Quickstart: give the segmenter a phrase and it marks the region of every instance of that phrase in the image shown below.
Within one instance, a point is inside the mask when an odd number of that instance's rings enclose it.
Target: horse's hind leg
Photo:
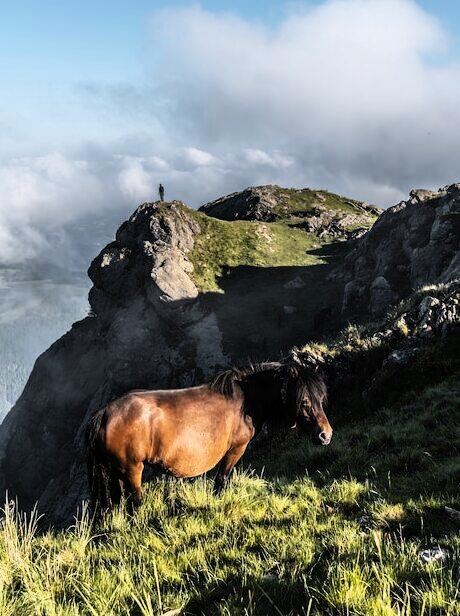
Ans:
[[[125,479],[126,492],[127,498],[128,512],[132,515],[134,511],[141,503],[142,494],[141,487],[144,464],[142,462],[132,465],[127,469]]]
[[[116,506],[120,504],[121,498],[124,492],[124,484],[121,479],[116,477],[111,477],[109,487],[110,493],[110,497],[112,506]]]
[[[213,490],[215,495],[219,495],[226,486],[234,467],[243,455],[246,449],[248,443],[247,442],[242,445],[235,446],[226,453],[220,464],[218,472],[215,479]]]

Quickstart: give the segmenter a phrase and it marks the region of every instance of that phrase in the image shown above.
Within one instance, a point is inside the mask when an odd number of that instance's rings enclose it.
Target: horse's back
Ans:
[[[174,474],[181,476],[194,476],[210,470],[225,454],[231,445],[234,434],[241,422],[241,409],[242,399],[229,399],[205,386],[184,389],[168,390],[134,390],[109,404],[107,408],[107,419],[104,438],[106,449],[122,468],[129,461],[147,461],[154,464],[158,463]]]

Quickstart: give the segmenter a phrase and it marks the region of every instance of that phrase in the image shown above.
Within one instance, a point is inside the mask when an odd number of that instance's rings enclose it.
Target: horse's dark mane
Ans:
[[[236,389],[238,382],[251,375],[263,372],[265,371],[278,369],[281,365],[279,362],[265,362],[255,363],[251,362],[248,366],[242,367],[232,367],[217,374],[209,385],[211,390],[217,393],[223,394],[227,398],[234,398],[236,394]]]
[[[240,371],[236,368],[231,368],[217,374],[209,385],[210,389],[215,392],[221,394],[230,399],[235,397],[237,380],[241,377]]]
[[[217,374],[211,382],[209,386],[212,391],[222,394],[227,398],[234,398],[239,390],[238,383],[244,381],[247,377],[269,371],[273,372],[277,375],[293,380],[297,380],[297,405],[301,405],[306,393],[311,401],[312,406],[316,407],[327,400],[327,390],[325,381],[322,375],[311,367],[306,367],[294,362],[251,362],[248,366],[242,367],[232,367]]]

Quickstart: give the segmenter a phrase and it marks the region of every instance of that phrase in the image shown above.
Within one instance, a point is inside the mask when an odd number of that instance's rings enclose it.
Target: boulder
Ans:
[[[199,210],[212,217],[228,221],[235,220],[254,220],[267,222],[271,222],[276,219],[276,215],[273,210],[278,203],[274,188],[275,189],[280,187],[264,186],[258,187],[251,187],[239,192],[233,193],[201,206]]]
[[[453,184],[437,191],[417,190],[411,192],[411,199],[400,203],[384,212],[366,234],[357,243],[335,275],[344,280],[344,292],[342,309],[345,315],[360,314],[383,314],[390,305],[407,296],[414,290],[428,283],[440,283],[460,278],[460,184]]]

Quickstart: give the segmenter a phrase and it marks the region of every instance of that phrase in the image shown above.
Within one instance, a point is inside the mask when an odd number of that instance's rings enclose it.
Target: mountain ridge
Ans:
[[[91,313],[39,357],[22,394],[0,428],[0,490],[18,497],[23,507],[31,508],[37,500],[40,510],[48,512],[53,523],[67,523],[86,492],[86,481],[81,446],[82,427],[89,416],[109,400],[130,389],[183,387],[202,382],[228,363],[243,362],[250,356],[255,359],[277,358],[295,346],[303,346],[313,337],[336,331],[346,318],[341,312],[344,282],[335,272],[339,261],[352,249],[356,252],[366,238],[344,241],[333,236],[322,237],[292,225],[299,222],[291,218],[269,222],[254,220],[224,221],[192,210],[179,201],[169,203],[143,203],[118,230],[115,237],[92,262],[88,272],[93,283],[89,296]],[[292,260],[293,265],[275,266],[280,257]],[[236,248],[231,241],[233,228],[240,234]],[[260,252],[260,241],[266,252]],[[200,273],[200,267],[210,269]]]

